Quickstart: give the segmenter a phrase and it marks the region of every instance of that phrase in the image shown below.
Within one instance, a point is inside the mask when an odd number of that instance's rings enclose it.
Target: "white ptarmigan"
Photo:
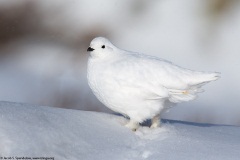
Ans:
[[[125,125],[130,129],[135,130],[138,128],[140,123],[148,119],[152,119],[152,128],[158,127],[160,124],[160,114],[162,110],[172,103],[177,103],[195,99],[197,93],[203,91],[199,88],[208,82],[213,81],[219,78],[219,73],[205,72],[200,72],[182,68],[167,61],[159,58],[138,53],[123,50],[118,48],[105,38],[101,37],[97,37],[91,41],[89,48],[87,50],[90,54],[88,61],[88,82],[90,87],[97,98],[105,105],[112,110],[129,117],[130,121]]]

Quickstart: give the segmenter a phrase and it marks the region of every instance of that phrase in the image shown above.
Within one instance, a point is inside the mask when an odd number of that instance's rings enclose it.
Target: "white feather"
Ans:
[[[208,82],[218,79],[220,73],[199,72],[185,69],[165,60],[159,58],[137,53],[122,50],[116,47],[106,39],[101,37],[97,37],[91,42],[90,47],[95,50],[90,52],[90,55],[88,63],[88,81],[92,90],[99,100],[112,110],[123,114],[138,122],[142,122],[147,119],[152,118],[160,113],[165,107],[165,101],[169,101],[173,103],[177,103],[194,99],[201,90],[201,86]]]

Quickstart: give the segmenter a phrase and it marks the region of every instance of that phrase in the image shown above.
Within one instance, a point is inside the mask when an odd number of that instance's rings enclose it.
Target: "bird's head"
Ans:
[[[103,37],[96,37],[98,38],[94,38],[91,42],[90,45],[87,50],[89,53],[90,51],[91,57],[97,57],[101,58],[109,56],[114,54],[113,52],[116,48],[109,40]]]

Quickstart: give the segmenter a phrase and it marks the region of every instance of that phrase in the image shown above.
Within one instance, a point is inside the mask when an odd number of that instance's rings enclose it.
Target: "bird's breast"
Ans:
[[[88,79],[88,83],[94,94],[100,101],[106,105],[110,102],[108,102],[109,97],[109,93],[113,92],[114,85],[110,82],[112,82],[112,77],[110,72],[109,74],[108,66],[103,63],[99,64],[96,62],[89,60],[88,65],[87,75]]]

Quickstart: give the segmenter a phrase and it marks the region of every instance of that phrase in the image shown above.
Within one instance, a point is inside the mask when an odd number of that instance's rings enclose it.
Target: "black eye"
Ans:
[[[102,45],[101,49],[102,47],[104,50],[105,46],[106,45]]]

